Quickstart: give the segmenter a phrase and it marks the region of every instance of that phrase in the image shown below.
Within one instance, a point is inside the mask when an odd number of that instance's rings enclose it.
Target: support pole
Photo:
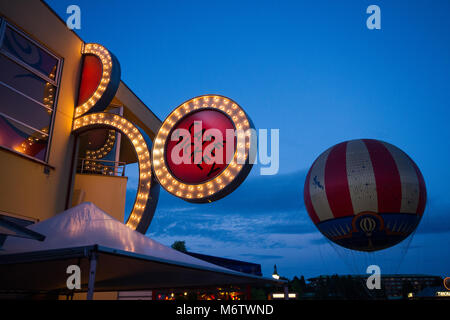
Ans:
[[[289,300],[289,289],[287,285],[285,285],[284,288],[284,298],[285,300]]]
[[[252,286],[248,285],[246,287],[246,298],[247,300],[251,300],[252,299],[251,292],[251,287]]]
[[[95,283],[95,279],[97,263],[97,252],[95,251],[91,251],[91,253],[89,257],[90,264],[89,279],[88,285],[87,300],[93,300],[94,288]]]

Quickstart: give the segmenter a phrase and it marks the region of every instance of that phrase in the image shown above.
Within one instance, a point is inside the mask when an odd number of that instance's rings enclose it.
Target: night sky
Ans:
[[[179,104],[195,96],[210,93],[225,95],[235,100],[247,111],[258,129],[280,129],[280,172],[273,176],[260,176],[258,164],[243,184],[228,197],[211,204],[190,204],[163,191],[148,235],[167,246],[176,240],[184,240],[191,251],[260,263],[266,276],[271,274],[275,263],[281,276],[304,275],[308,277],[324,274],[364,272],[371,259],[381,265],[381,272],[422,273],[450,276],[450,200],[448,186],[450,179],[450,80],[450,2],[446,0],[426,1],[197,1],[90,1],[52,0],[47,2],[66,21],[66,6],[77,3],[81,9],[81,30],[75,31],[87,42],[98,42],[113,52],[121,63],[122,79],[162,121]],[[317,230],[307,215],[303,201],[303,185],[307,171],[317,156],[335,143],[358,138],[372,138],[386,141],[400,148],[413,158],[423,173],[428,191],[428,202],[424,216],[414,236],[392,249],[373,255],[351,253],[330,244]],[[381,7],[381,30],[368,30],[366,9],[371,3]],[[137,185],[136,166],[129,168],[127,207],[131,207]]]

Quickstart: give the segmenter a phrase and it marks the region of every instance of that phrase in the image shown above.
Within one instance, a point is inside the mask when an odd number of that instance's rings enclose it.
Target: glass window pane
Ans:
[[[45,161],[46,150],[47,148],[48,137],[43,135],[24,126],[17,122],[0,115],[0,145],[1,145],[21,153],[31,156],[40,160]]]
[[[56,79],[56,76],[58,60],[15,31],[8,26],[5,31],[2,49],[39,71],[51,79]]]
[[[0,81],[12,87],[51,108],[53,107],[54,96],[56,91],[56,88],[48,82],[37,76],[6,57],[0,54]]]
[[[48,132],[48,128],[50,124],[52,111],[42,106],[7,87],[1,84],[0,85],[0,113],[6,114],[6,115],[26,124],[38,130]]]

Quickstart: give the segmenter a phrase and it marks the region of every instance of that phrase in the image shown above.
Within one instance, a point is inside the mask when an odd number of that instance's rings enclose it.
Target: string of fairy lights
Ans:
[[[169,192],[177,197],[184,198],[188,200],[193,199],[206,202],[211,197],[222,190],[234,180],[242,169],[244,164],[249,156],[250,142],[245,142],[246,133],[251,127],[250,122],[242,108],[236,103],[230,99],[222,96],[214,95],[204,95],[187,101],[175,109],[164,121],[156,137],[152,153],[152,160],[155,174],[160,184]],[[167,139],[175,126],[180,119],[194,112],[206,109],[220,111],[227,115],[232,121],[237,131],[237,149],[232,159],[226,168],[218,176],[211,180],[204,183],[194,184],[183,183],[173,176],[167,166],[164,152]]]
[[[43,133],[34,133],[28,137],[17,147],[15,149],[20,152],[25,154],[29,154],[29,152],[35,143],[38,143],[47,137],[49,129],[49,125],[39,130]],[[46,112],[50,115],[52,115],[55,96],[55,88],[50,82],[46,82],[44,89],[43,100],[43,104],[47,107]],[[52,79],[54,79],[56,74],[56,65],[48,76]]]

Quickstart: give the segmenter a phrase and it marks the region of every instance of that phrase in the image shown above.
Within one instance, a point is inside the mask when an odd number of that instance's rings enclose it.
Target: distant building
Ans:
[[[435,299],[450,300],[450,291],[446,289],[443,285],[438,286],[428,287],[427,287],[420,291],[416,294],[411,297],[413,299]]]
[[[401,298],[402,296],[403,287],[406,286],[411,285],[410,292],[417,292],[425,288],[429,287],[434,286],[438,283],[442,283],[442,278],[438,276],[426,275],[415,274],[409,275],[403,275],[390,275],[382,276],[382,283],[385,287],[387,298]]]
[[[252,298],[251,293],[252,287],[248,285],[236,285],[234,286],[200,287],[193,290],[180,288],[177,290],[164,290],[154,291],[154,300],[175,300],[195,298],[197,300],[247,300]],[[191,252],[183,252],[186,254],[193,257],[213,264],[221,267],[240,272],[257,276],[262,276],[261,268],[260,264],[253,263],[203,254]]]
[[[261,268],[260,264],[253,263],[219,257],[207,255],[191,252],[187,252],[185,253],[191,256],[205,261],[220,266],[233,270],[244,273],[251,274],[258,276],[262,276]]]
[[[401,299],[404,295],[405,291],[409,291],[405,294],[411,293],[415,294],[425,288],[438,285],[442,282],[442,278],[439,276],[416,274],[390,274],[386,275],[382,275],[381,278],[382,289],[385,293],[385,296],[389,299]],[[308,279],[312,288],[316,289],[326,284],[328,278],[330,280],[330,276],[323,275],[321,276]],[[345,277],[353,279],[359,279],[365,282],[368,276],[369,275],[346,275],[341,277]]]

